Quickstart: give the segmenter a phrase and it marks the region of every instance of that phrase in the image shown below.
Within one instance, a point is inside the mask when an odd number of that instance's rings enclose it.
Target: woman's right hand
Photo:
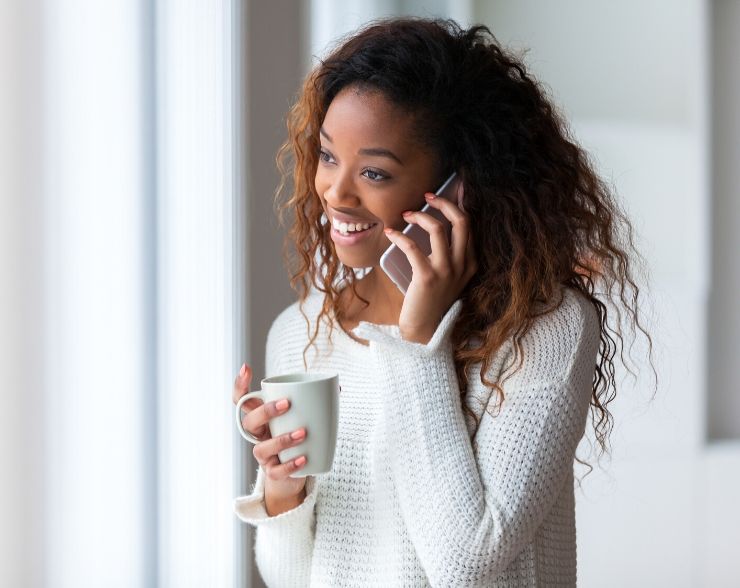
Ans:
[[[286,407],[277,408],[280,400],[263,403],[259,398],[251,398],[242,404],[241,411],[246,414],[241,418],[244,429],[262,441],[254,445],[253,454],[265,473],[265,501],[269,509],[282,511],[301,503],[305,497],[305,489],[306,477],[293,478],[289,475],[305,465],[305,456],[300,456],[284,464],[280,462],[278,451],[301,444],[305,439],[305,427],[297,430],[301,435],[296,439],[291,437],[296,431],[272,438],[267,424],[270,419],[286,413],[290,409],[289,400]],[[248,392],[252,377],[252,370],[246,363],[234,381],[233,400],[235,406],[241,397]]]

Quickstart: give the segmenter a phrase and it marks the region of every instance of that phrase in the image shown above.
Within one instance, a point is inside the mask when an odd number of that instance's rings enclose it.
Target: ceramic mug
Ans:
[[[297,445],[282,450],[278,453],[281,463],[285,463],[301,455],[306,455],[306,462],[304,466],[289,476],[294,478],[326,473],[330,471],[334,457],[339,419],[339,378],[337,373],[291,373],[266,378],[261,381],[261,390],[250,392],[241,397],[236,406],[236,422],[238,430],[247,441],[255,444],[262,442],[243,428],[241,407],[249,398],[258,398],[265,403],[287,398],[291,404],[286,412],[269,420],[268,425],[272,438],[277,437],[304,427],[307,435],[302,442]]]

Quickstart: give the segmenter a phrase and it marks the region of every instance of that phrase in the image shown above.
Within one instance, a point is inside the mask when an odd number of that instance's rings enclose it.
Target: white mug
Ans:
[[[261,441],[242,428],[242,404],[251,398],[259,398],[265,403],[286,398],[291,402],[288,410],[268,421],[268,427],[273,438],[304,427],[307,435],[301,443],[282,450],[278,453],[281,463],[285,463],[301,455],[306,455],[306,464],[289,476],[294,478],[330,472],[334,457],[339,419],[339,379],[337,373],[292,373],[265,378],[261,382],[261,390],[247,393],[239,399],[236,408],[236,422],[238,430],[247,441],[256,444]]]

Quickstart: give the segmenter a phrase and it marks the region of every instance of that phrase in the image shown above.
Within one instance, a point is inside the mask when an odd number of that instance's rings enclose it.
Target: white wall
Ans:
[[[307,70],[311,65],[311,56],[323,56],[332,48],[339,38],[372,20],[395,15],[410,15],[428,17],[453,18],[464,26],[469,23],[473,13],[473,0],[311,0],[309,28],[309,53],[303,67]]]
[[[737,558],[729,557],[730,545],[737,545],[738,510],[731,496],[740,494],[740,449],[736,446],[709,446],[706,440],[706,353],[710,252],[708,3],[698,0],[670,0],[609,2],[580,0],[499,2],[477,2],[477,18],[490,27],[499,40],[517,50],[531,48],[525,59],[533,73],[551,88],[581,143],[593,154],[603,175],[613,182],[639,233],[638,246],[646,257],[652,274],[650,298],[643,304],[656,345],[656,364],[659,376],[657,397],[651,402],[651,375],[643,342],[632,352],[641,373],[636,382],[626,378],[611,409],[617,421],[611,440],[614,457],[584,479],[582,491],[577,492],[579,584],[586,587],[631,586],[730,586],[740,574]],[[587,455],[588,448],[584,442],[578,455]]]

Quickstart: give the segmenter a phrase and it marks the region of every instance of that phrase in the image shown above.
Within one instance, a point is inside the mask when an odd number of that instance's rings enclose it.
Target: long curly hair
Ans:
[[[286,229],[285,212],[293,212],[282,251],[304,318],[303,305],[313,285],[325,298],[305,352],[315,341],[322,316],[328,324],[330,341],[334,318],[342,319],[338,283],[343,281],[361,301],[355,286],[356,272],[339,262],[314,182],[320,149],[319,130],[333,97],[349,86],[376,91],[414,117],[415,139],[463,177],[464,207],[469,216],[479,270],[462,291],[462,309],[451,336],[463,410],[480,423],[465,402],[469,368],[479,363],[481,381],[498,395],[498,406],[504,401],[503,382],[485,378],[495,352],[512,337],[515,351],[511,364],[524,361],[520,342],[537,316],[549,311],[563,286],[578,290],[594,305],[600,319],[600,348],[593,378],[590,408],[595,434],[602,451],[607,453],[613,418],[607,407],[616,395],[614,358],[619,340],[621,362],[635,375],[624,361],[620,306],[625,309],[633,338],[636,326],[647,338],[652,366],[652,340],[637,316],[639,289],[634,278],[635,264],[644,269],[644,261],[634,247],[632,227],[604,181],[597,176],[587,154],[571,136],[564,119],[548,99],[546,90],[529,74],[521,60],[501,47],[487,26],[477,25],[463,30],[454,20],[407,18],[376,19],[338,42],[329,55],[310,71],[287,118],[288,137],[278,151],[277,164],[282,177],[276,193],[276,209],[281,226]],[[614,326],[608,321],[607,304],[617,313]]]

